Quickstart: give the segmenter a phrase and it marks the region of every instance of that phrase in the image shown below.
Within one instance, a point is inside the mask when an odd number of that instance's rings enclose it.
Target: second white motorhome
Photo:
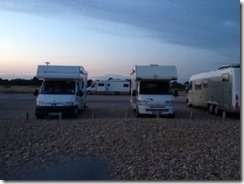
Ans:
[[[164,66],[154,65],[146,66],[136,65],[132,71],[131,76],[131,95],[130,102],[138,117],[142,114],[155,115],[167,115],[173,117],[175,113],[174,106],[174,95],[171,89],[170,81],[177,79],[177,73],[176,66]]]
[[[221,67],[217,70],[198,74],[191,76],[189,80],[189,87],[187,97],[187,102],[188,106],[194,106],[207,107],[209,112],[218,115],[222,111],[237,113],[240,113],[240,97],[241,99],[240,92],[240,65],[229,65]]]
[[[90,94],[117,94],[115,95],[124,94],[129,94],[130,90],[130,81],[128,80],[113,79],[109,79],[107,80],[98,80],[93,82],[90,87],[87,88],[87,93]]]
[[[43,80],[43,82],[40,91],[36,91],[33,95],[37,96],[35,114],[37,118],[43,118],[48,115],[59,115],[61,112],[63,116],[70,115],[75,117],[78,116],[78,112],[83,109],[86,105],[86,93],[87,77],[87,73],[82,66],[61,66],[39,65],[37,71],[36,77]]]

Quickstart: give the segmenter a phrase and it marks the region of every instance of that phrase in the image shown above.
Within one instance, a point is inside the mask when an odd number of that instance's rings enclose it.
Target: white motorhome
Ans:
[[[128,80],[113,79],[109,79],[107,80],[97,80],[92,83],[90,87],[87,88],[87,93],[90,94],[117,94],[115,95],[124,94],[129,94],[130,90],[130,81]]]
[[[167,115],[173,117],[175,113],[174,106],[174,95],[171,89],[170,81],[177,80],[177,73],[176,66],[166,66],[152,65],[146,66],[136,65],[131,73],[131,95],[130,102],[132,106],[138,117],[142,114],[155,115]]]
[[[194,106],[207,107],[209,112],[218,115],[222,111],[237,113],[240,113],[240,65],[226,65],[221,67],[217,70],[198,74],[191,76],[189,80],[189,87],[187,97],[187,102],[188,106]]]
[[[59,115],[61,112],[63,116],[70,115],[74,117],[77,117],[80,110],[84,109],[86,102],[86,93],[87,77],[87,73],[82,66],[57,66],[43,65],[39,65],[37,71],[36,77],[43,80],[42,87],[41,85],[40,91],[36,90],[34,94],[37,96],[35,114],[37,118],[42,118],[48,115]]]

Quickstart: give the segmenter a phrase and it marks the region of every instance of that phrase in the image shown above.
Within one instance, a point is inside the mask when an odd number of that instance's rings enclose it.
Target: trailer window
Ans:
[[[203,88],[208,88],[208,82],[209,81],[205,80],[203,82]]]
[[[195,90],[201,90],[201,86],[202,88],[201,84],[195,84]]]
[[[222,77],[222,81],[225,82],[229,81],[230,76],[227,72],[226,74],[223,74]]]
[[[44,81],[42,88],[40,93],[43,94],[74,94],[75,92],[75,81]]]
[[[172,94],[170,87],[170,83],[167,81],[143,81],[141,82],[140,83],[140,94]]]

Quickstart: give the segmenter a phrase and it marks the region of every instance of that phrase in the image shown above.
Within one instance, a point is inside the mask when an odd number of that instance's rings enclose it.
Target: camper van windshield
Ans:
[[[75,82],[73,81],[44,81],[42,88],[40,93],[43,94],[74,94],[75,92]]]
[[[170,85],[169,81],[143,81],[141,82],[140,83],[140,94],[172,94],[170,87]]]

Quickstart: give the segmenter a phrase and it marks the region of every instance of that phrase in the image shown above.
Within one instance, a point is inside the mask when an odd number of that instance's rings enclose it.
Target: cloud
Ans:
[[[42,15],[45,16],[63,16],[68,15],[77,17],[81,16],[85,16],[108,21],[117,23],[121,23],[147,30],[150,32],[150,36],[158,39],[163,42],[191,47],[220,51],[231,48],[239,49],[240,35],[240,2],[227,0],[206,0],[202,1],[190,0],[136,0],[132,1],[122,0],[71,0],[73,1],[65,0],[14,0],[10,1],[6,0],[0,0],[0,6],[2,9]]]

